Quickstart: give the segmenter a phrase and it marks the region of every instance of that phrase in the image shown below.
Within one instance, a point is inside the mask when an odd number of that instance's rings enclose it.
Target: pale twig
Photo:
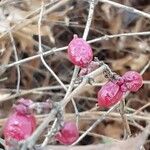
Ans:
[[[97,38],[96,38],[92,40],[87,41],[87,43],[93,43],[105,40],[109,40],[110,39],[124,36],[124,37],[139,36],[145,36],[150,35],[150,34],[149,30],[148,32],[142,32],[128,33],[124,33],[113,35],[107,35]],[[36,54],[36,55],[23,59],[19,61],[14,62],[7,65],[2,65],[1,64],[0,69],[13,67],[13,66],[25,63],[37,58],[38,58],[42,55],[40,54]],[[54,49],[51,49],[47,51],[42,53],[43,56],[45,56],[55,53],[53,52],[57,52],[65,50],[69,47],[67,46],[63,47]]]
[[[99,117],[107,113],[105,112],[107,111],[84,111],[79,113],[80,117],[80,121],[86,121],[84,120],[89,121],[94,121],[98,119],[99,119]],[[150,122],[150,115],[148,113],[144,113],[136,115],[132,114],[134,113],[128,113],[130,114],[126,114],[126,116],[128,120],[129,121],[133,121],[133,119],[139,122],[139,121],[143,121]],[[121,118],[120,113],[116,112],[113,112],[109,113],[109,116],[106,116],[106,119],[115,120],[121,121]],[[44,122],[42,121],[49,116],[49,114],[45,114],[43,115],[37,115],[36,118],[38,123]],[[65,118],[75,120],[73,119],[77,116],[73,113],[67,113],[63,116],[65,116]],[[3,126],[4,122],[8,119],[6,118],[2,118],[4,119],[0,119],[0,126]],[[52,121],[56,118],[51,118],[53,119],[49,121]]]
[[[56,118],[54,121],[52,126],[51,129],[46,136],[46,137],[43,142],[41,146],[41,147],[45,147],[47,144],[49,140],[49,139],[52,135],[53,133],[53,129],[54,131],[55,127],[57,124],[58,119]]]
[[[112,107],[106,112],[95,121],[92,126],[90,126],[78,139],[71,145],[75,145],[83,139],[87,134],[88,133],[94,128],[102,121],[104,120],[109,113],[115,110],[118,106],[120,102],[119,102]]]
[[[83,39],[86,40],[88,35],[92,20],[94,11],[95,1],[96,0],[91,0],[89,10],[88,17],[84,31],[83,35]],[[67,96],[68,98],[68,96],[72,90],[74,86],[74,82],[77,77],[79,71],[79,67],[77,66],[75,66],[72,77],[70,83],[70,85],[68,89],[64,98],[65,100]],[[79,115],[77,113],[77,122],[76,120],[78,126]]]
[[[121,4],[110,0],[98,0],[99,2],[106,3],[118,8],[123,9],[129,12],[137,14],[140,16],[146,17],[146,18],[150,19],[150,14],[136,9],[135,8],[124,5]]]
[[[38,24],[39,38],[39,53],[41,53],[41,56],[42,57],[40,57],[43,64],[49,71],[54,77],[58,82],[64,89],[66,92],[67,90],[67,89],[65,85],[63,83],[55,73],[48,65],[44,59],[43,55],[42,54],[43,53],[41,45],[41,25],[42,17],[44,9],[44,4],[43,2],[41,9],[41,11],[39,20]],[[78,110],[75,102],[72,98],[72,103],[74,107],[76,115],[78,116]]]
[[[126,118],[125,109],[125,100],[123,100],[120,104],[120,113],[124,127],[124,139],[126,139],[131,136],[131,132],[127,117]]]
[[[54,72],[48,65],[44,59],[43,54],[42,46],[41,45],[41,40],[42,42],[41,37],[41,22],[44,9],[44,4],[42,4],[40,16],[38,23],[38,33],[39,37],[38,35],[39,39],[39,51],[41,60],[43,64],[54,77],[65,90],[66,88],[62,82]]]
[[[104,140],[106,139],[110,141],[114,141],[115,142],[116,141],[117,142],[121,141],[120,140],[110,137],[96,133],[92,132],[89,132],[88,135],[90,135],[94,137],[101,138]],[[81,134],[82,132],[82,134],[86,131],[80,131]]]
[[[39,19],[38,26],[39,40],[39,52],[41,55],[41,57],[40,57],[43,64],[53,76],[63,88],[66,92],[67,90],[67,88],[66,87],[56,74],[49,66],[44,59],[43,55],[42,54],[43,52],[41,44],[42,44],[41,39],[41,25],[42,17],[44,9],[44,4],[43,2],[41,9],[40,18]],[[76,113],[78,114],[78,112],[75,102],[72,102]],[[73,99],[72,101],[74,101]]]
[[[65,107],[70,100],[72,98],[76,95],[78,94],[79,95],[82,91],[82,90],[87,83],[89,78],[93,78],[93,79],[100,74],[103,73],[103,72],[108,66],[105,64],[103,65],[99,68],[89,74],[84,77],[82,81],[76,89],[72,91],[72,93],[67,97],[61,101],[62,108],[63,107]]]
[[[150,106],[150,102],[146,104],[137,110],[133,113],[134,115],[137,114],[144,109]]]
[[[101,116],[105,115],[107,112],[105,111],[95,111],[97,112],[93,111],[94,112],[90,111],[91,112],[87,111],[85,112],[83,112],[79,113],[80,117],[80,119],[85,120],[87,117],[87,120],[96,120]],[[133,113],[129,114],[126,114],[126,116],[128,120],[132,120],[133,118],[138,121],[142,121],[140,120],[146,121],[150,121],[150,115],[145,113],[141,115],[133,115]],[[121,118],[120,113],[115,112],[111,112],[110,114],[109,112],[109,118],[113,119],[114,118],[118,118],[120,120]],[[66,116],[64,117],[70,118],[74,118],[75,115],[73,114],[66,114]],[[108,118],[107,116],[106,118]]]
[[[147,69],[148,69],[150,65],[150,61],[148,61],[148,62],[145,66],[141,71],[140,74],[143,75]]]
[[[17,53],[17,49],[16,48],[14,39],[12,34],[10,30],[9,29],[9,33],[11,41],[12,44],[15,57],[15,61],[18,62],[19,61]],[[17,84],[16,89],[17,89],[16,93],[18,96],[19,92],[20,86],[20,82],[21,76],[19,63],[17,66],[16,64],[17,72]]]
[[[86,40],[88,35],[91,24],[94,12],[95,0],[91,0],[90,2],[90,6],[87,20],[86,24],[83,35],[83,39]]]

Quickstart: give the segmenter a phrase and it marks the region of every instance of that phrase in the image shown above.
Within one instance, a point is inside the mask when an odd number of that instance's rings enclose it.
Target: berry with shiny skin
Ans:
[[[104,108],[108,108],[114,105],[119,101],[122,99],[124,93],[121,89],[119,85],[114,82],[110,81],[108,82],[104,85],[102,87],[99,91],[97,97],[98,95],[98,104],[99,106]]]
[[[55,137],[57,141],[58,140],[61,144],[67,145],[70,145],[71,144],[77,140],[79,136],[79,132],[77,127],[75,123],[70,121],[71,122],[65,122],[61,130],[57,133]]]
[[[127,89],[128,90],[132,92],[136,92],[141,88],[143,84],[143,80],[142,77],[138,72],[134,71],[129,71],[125,73],[122,77],[124,81],[124,85]]]
[[[92,61],[93,57],[93,52],[91,47],[84,39],[80,38],[79,39],[77,35],[74,35],[74,36],[73,40],[69,43],[68,48],[68,56],[70,60],[73,64],[78,66],[82,68],[87,67],[90,62]]]
[[[5,140],[7,145],[12,146],[10,145],[11,141],[19,141],[23,140],[27,138],[32,134],[36,127],[36,121],[35,116],[31,113],[27,112],[28,110],[28,109],[24,107],[29,107],[24,105],[23,106],[22,102],[26,102],[24,103],[28,105],[33,101],[29,100],[22,99],[18,101],[18,106],[16,103],[15,108],[13,107],[10,115],[6,121],[5,123],[3,132]],[[23,108],[23,112],[22,110]]]

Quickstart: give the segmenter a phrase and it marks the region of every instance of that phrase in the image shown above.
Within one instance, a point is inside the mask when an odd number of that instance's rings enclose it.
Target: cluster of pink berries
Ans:
[[[5,124],[4,129],[4,134],[5,140],[7,145],[10,145],[10,141],[19,141],[23,140],[27,138],[32,134],[36,127],[36,121],[35,117],[33,113],[29,108],[33,103],[30,99],[23,99],[18,100],[16,105],[13,106],[11,114],[8,118]],[[121,77],[117,80],[113,80],[108,82],[99,90],[98,95],[98,103],[100,107],[108,108],[112,106],[122,99],[123,94],[127,91],[135,92],[139,90],[139,89],[142,85],[142,78],[140,74],[134,71],[129,71],[126,73]],[[99,66],[93,61],[93,52],[90,46],[86,41],[81,38],[79,38],[75,35],[73,40],[69,43],[68,50],[68,55],[70,60],[73,64],[78,66],[81,68],[80,75],[81,76],[85,75],[91,72],[96,68]],[[65,122],[63,126],[60,130],[55,136],[56,140],[58,140],[61,144],[65,144],[67,145],[71,144],[77,140],[79,136],[79,132],[77,127],[75,123],[73,122]]]
[[[23,98],[19,100],[18,100],[16,105],[13,106],[12,109],[11,113],[6,122],[4,126],[4,137],[7,145],[11,146],[11,144],[13,144],[15,142],[26,139],[27,138],[32,134],[36,127],[36,121],[35,117],[33,113],[29,111],[28,107],[33,103],[32,101],[28,99],[23,99]]]
[[[134,71],[128,71],[118,80],[122,82],[114,81],[110,81],[108,82],[99,90],[98,95],[98,103],[100,107],[108,108],[112,106],[122,99],[123,95],[128,91],[132,92],[136,92],[140,89],[143,84],[142,81],[143,81],[141,75],[138,73]]]
[[[115,104],[122,99],[124,93],[127,91],[135,92],[139,90],[143,83],[142,82],[142,78],[140,74],[134,71],[127,71],[123,76],[119,78],[119,80],[110,81],[103,86],[102,87],[99,91],[98,94],[98,103],[100,107],[108,108]],[[98,66],[96,62],[92,61],[93,59],[93,53],[92,49],[88,43],[84,40],[82,38],[78,38],[75,34],[73,40],[69,43],[68,48],[68,55],[71,62],[75,65],[79,66],[81,69],[79,76],[82,76],[87,74],[98,68]]]
[[[16,142],[27,139],[33,133],[36,128],[36,119],[34,113],[28,108],[34,103],[30,100],[21,98],[21,99],[17,101],[17,102],[12,108],[10,116],[8,118],[5,123],[3,131],[4,136],[6,144],[7,145],[10,147],[13,147]],[[71,144],[75,141],[76,141],[79,136],[78,128],[74,122],[65,122],[63,126],[60,131],[56,134],[55,138],[62,144]]]

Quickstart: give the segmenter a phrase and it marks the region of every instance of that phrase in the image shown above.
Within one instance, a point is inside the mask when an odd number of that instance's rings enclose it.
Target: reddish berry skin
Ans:
[[[14,107],[18,108],[16,109],[13,108],[11,113],[12,113],[8,118],[4,126],[4,128],[3,132],[6,143],[6,144],[10,146],[10,141],[12,140],[19,141],[23,140],[27,138],[32,134],[36,127],[36,120],[34,115],[32,114],[28,114],[30,113],[25,112],[25,110],[28,110],[24,108],[22,104],[19,104]],[[26,102],[32,102],[27,100]],[[21,111],[21,108],[23,108],[23,111]]]
[[[124,81],[124,84],[127,89],[132,92],[136,92],[141,88],[143,84],[143,80],[142,77],[138,72],[134,71],[129,71],[125,73],[122,77]]]
[[[79,73],[79,77],[85,76],[86,75],[97,69],[99,67],[99,63],[97,62],[91,61],[89,65],[85,68],[81,68],[80,72]]]
[[[16,105],[13,105],[12,110],[17,112],[21,114],[31,114],[30,109],[29,111],[29,106],[33,104],[33,101],[29,99],[26,99],[23,98],[19,99],[16,103]]]
[[[101,107],[108,108],[112,106],[118,102],[119,101],[120,101],[123,95],[123,91],[121,90],[119,85],[110,81],[108,82],[103,86],[102,87],[99,91],[98,94],[98,105]]]
[[[76,141],[77,140],[79,136],[79,132],[75,123],[73,122],[65,122],[61,130],[57,133],[55,137],[56,137],[56,138],[60,143],[65,145],[69,145]]]
[[[93,52],[90,46],[84,39],[76,37],[78,36],[76,35],[75,34],[73,40],[69,43],[68,48],[68,55],[70,60],[73,64],[78,66],[82,68],[85,67],[87,67],[90,62],[92,61],[93,57]]]

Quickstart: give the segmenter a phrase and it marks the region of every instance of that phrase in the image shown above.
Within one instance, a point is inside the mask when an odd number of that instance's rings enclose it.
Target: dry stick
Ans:
[[[55,78],[64,89],[66,89],[66,88],[62,82],[54,72],[48,65],[44,59],[43,55],[43,51],[41,45],[41,22],[44,8],[44,5],[42,5],[41,10],[40,16],[38,24],[38,28],[39,38],[39,51],[41,60],[43,64],[48,70]]]
[[[149,107],[150,106],[150,102],[146,104],[137,110],[133,113],[134,115],[137,114],[147,107]]]
[[[35,88],[27,90],[20,89],[19,97],[20,96],[21,96],[29,94],[34,94],[34,93],[38,94],[38,90],[40,92],[48,90],[51,90],[62,89],[63,87],[59,85],[55,85],[53,86],[48,86]],[[13,99],[19,96],[15,94],[12,94],[12,95],[2,98],[0,98],[0,102],[3,102],[8,100]],[[0,91],[4,91],[8,93],[9,91],[9,93],[14,92],[16,92],[16,89],[1,89]],[[93,83],[92,86],[100,87],[101,86],[105,84],[105,82],[103,83]],[[150,84],[149,82],[144,80],[143,83],[144,84]],[[66,88],[68,88],[70,84],[64,84]],[[75,84],[74,87],[76,87],[79,85]],[[146,108],[145,107],[143,108],[142,109]],[[147,107],[149,106],[145,106]]]
[[[55,129],[55,125],[56,126],[58,122],[57,123],[58,119],[56,118],[51,128],[51,129],[46,136],[46,137],[43,142],[41,146],[41,147],[45,147],[47,144],[49,140],[49,137],[51,137],[54,129]]]
[[[127,139],[130,135],[131,137],[131,132],[129,124],[125,113],[125,100],[123,100],[120,104],[120,113],[124,127],[124,139]]]
[[[94,12],[95,0],[91,0],[89,10],[88,17],[85,28],[83,35],[83,39],[86,40],[88,35],[92,20]],[[71,81],[70,80],[70,84],[65,96],[64,98],[65,100],[67,96],[68,97],[72,90],[74,86],[74,82],[77,77],[79,71],[79,67],[77,66],[75,66]],[[78,126],[79,115],[77,117],[76,123]]]
[[[86,118],[90,120],[92,119],[94,120],[96,120],[100,117],[98,116],[102,116],[107,113],[105,112],[107,111],[103,111],[97,112],[99,111],[95,112],[89,112],[88,111],[79,113],[80,114],[80,118],[83,120],[87,119]],[[142,120],[145,121],[150,121],[150,116],[147,114],[146,113],[141,115],[134,115],[133,113],[131,114],[126,114],[126,115],[128,119],[128,120],[132,120],[132,118],[133,118],[138,121]],[[121,118],[120,113],[115,112],[111,112],[110,114],[109,112],[109,117],[113,118],[111,119],[116,118],[120,118],[119,121]],[[74,114],[67,114],[66,117],[71,118],[75,117],[74,116]]]
[[[96,120],[100,117],[99,116],[105,115],[103,114],[106,114],[106,111],[88,111],[84,112],[80,112],[79,114],[80,116],[80,120]],[[129,121],[133,121],[133,119],[137,121],[143,121],[150,122],[150,115],[147,113],[142,113],[141,115],[137,114],[139,115],[134,115],[134,113],[130,114],[132,113],[128,114],[126,114],[126,116]],[[106,116],[107,119],[111,119],[114,120],[112,119],[119,120],[120,122],[121,118],[120,113],[114,112],[109,113],[109,116]],[[36,118],[38,123],[43,122],[43,119],[47,118],[49,114],[46,114],[42,115],[37,115]],[[75,118],[75,114],[73,113],[67,113],[66,115],[65,113],[65,118],[69,118],[70,119]],[[0,126],[4,126],[3,125],[7,118],[2,118],[4,119],[0,119]],[[54,120],[53,118],[52,121]]]
[[[89,78],[93,78],[93,79],[100,74],[103,73],[103,72],[108,66],[105,64],[103,65],[99,68],[87,75],[83,78],[83,80],[75,90],[73,90],[71,94],[60,102],[61,104],[60,105],[64,108],[70,100],[72,98],[76,95],[78,94],[79,95],[82,91],[82,90],[87,83]]]
[[[15,42],[13,36],[11,32],[11,30],[9,30],[9,33],[12,44],[14,52],[15,58],[16,63],[18,61],[19,61],[17,53],[17,48],[16,50]],[[20,80],[21,76],[20,78],[21,72],[20,74],[20,69],[19,65],[16,65],[18,78],[17,79],[16,93],[18,95],[19,94],[20,84]]]
[[[97,0],[100,2],[109,4],[115,7],[123,9],[130,12],[135,13],[139,15],[150,19],[150,14],[136,9],[135,8],[124,5],[121,4],[110,0]]]
[[[87,41],[87,43],[94,43],[99,41],[108,40],[113,38],[122,37],[138,36],[145,36],[150,35],[150,31],[146,32],[142,32],[128,33],[124,33],[113,35],[107,35],[97,38],[96,38],[92,40]],[[37,58],[41,57],[41,54],[38,54],[33,56],[20,60],[21,61],[17,61],[7,65],[2,65],[1,64],[0,69],[13,67],[13,66],[25,63]],[[47,51],[42,53],[43,56],[45,56],[55,53],[53,52],[57,52],[65,50],[69,47],[68,46],[64,46],[66,47],[63,47],[55,49],[51,49]]]
[[[91,0],[90,3],[89,13],[88,16],[85,28],[83,35],[83,39],[86,40],[88,35],[91,24],[94,12],[95,2],[95,0]]]
[[[99,117],[100,118],[96,121],[94,123],[91,127],[86,130],[87,131],[83,133],[72,145],[75,145],[84,138],[87,134],[88,133],[100,123],[100,122],[104,120],[109,113],[115,110],[118,106],[120,102],[119,102],[116,104],[107,111],[106,113]]]
[[[41,55],[41,57],[40,57],[43,64],[54,77],[65,90],[66,92],[67,90],[67,89],[63,83],[55,73],[48,65],[44,59],[43,55],[41,54],[43,53],[41,45],[42,41],[41,43],[41,24],[44,8],[44,2],[41,7],[41,11],[40,16],[38,23],[38,27],[39,39],[39,52]],[[72,98],[72,101],[75,111],[76,114],[78,114],[78,110],[76,106],[76,104]],[[49,133],[50,135],[52,134],[50,133]]]
[[[150,65],[150,60],[149,60],[145,67],[144,67],[140,73],[142,76],[149,67]]]
[[[41,31],[40,26],[41,28],[41,23],[44,7],[44,5],[42,4],[40,16],[38,24],[39,34],[39,51],[41,55],[41,60],[44,65],[56,79],[65,90],[67,90],[67,89],[62,82],[58,77],[53,71],[47,64],[44,59],[42,54],[41,39]],[[31,143],[30,141],[28,142],[27,140],[27,143],[25,142],[22,148],[22,149],[26,149],[28,145],[30,149],[32,147],[34,142],[34,141],[40,136],[35,133],[38,133],[38,129],[39,129],[38,127],[37,131],[34,132],[35,134],[35,137],[33,141],[31,139]],[[43,143],[42,145],[46,146],[44,145],[47,144],[48,140],[48,139],[49,138],[46,138]],[[52,130],[47,134],[51,135]],[[45,121],[44,119],[44,122],[46,122],[45,124],[47,125],[47,120]],[[76,109],[76,106],[74,102],[74,106]],[[58,110],[54,110],[56,111],[55,113],[55,115]],[[44,129],[46,127],[45,125]],[[55,124],[55,121],[54,122]]]

